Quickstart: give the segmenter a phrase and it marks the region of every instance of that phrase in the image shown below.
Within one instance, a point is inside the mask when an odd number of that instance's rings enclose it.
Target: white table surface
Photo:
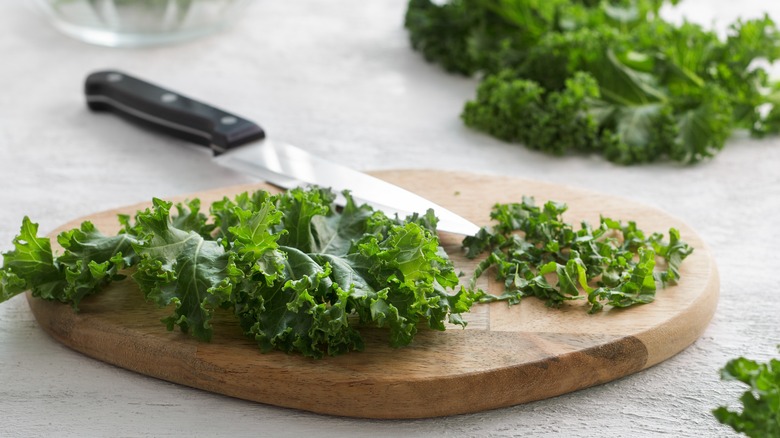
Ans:
[[[412,421],[374,421],[329,417],[238,400],[153,379],[90,359],[57,343],[40,330],[21,295],[0,306],[0,436],[560,436],[564,437],[677,436],[731,436],[730,429],[717,423],[709,412],[718,405],[735,402],[742,388],[720,382],[718,370],[728,359],[741,355],[763,360],[776,355],[775,345],[780,343],[778,292],[780,203],[780,138],[757,141],[737,134],[715,160],[693,167],[666,165],[620,168],[597,157],[554,158],[494,140],[464,127],[458,118],[463,102],[473,96],[476,80],[446,74],[411,50],[402,22],[406,1],[298,0],[294,2],[257,1],[230,31],[182,45],[137,50],[96,47],[63,37],[25,2],[0,1],[0,250],[7,251],[24,215],[28,215],[46,231],[88,213],[146,200],[248,182],[249,178],[211,164],[209,156],[179,142],[140,130],[114,117],[99,117],[86,111],[81,83],[88,72],[106,68],[119,68],[170,86],[262,122],[271,135],[360,169],[433,168],[515,176],[571,185],[630,198],[663,209],[691,225],[713,249],[721,275],[721,300],[713,321],[697,343],[658,366],[611,383],[538,402],[469,415]],[[764,9],[780,19],[780,6],[761,1],[691,0],[682,9],[695,21],[724,25],[737,15],[754,16]]]

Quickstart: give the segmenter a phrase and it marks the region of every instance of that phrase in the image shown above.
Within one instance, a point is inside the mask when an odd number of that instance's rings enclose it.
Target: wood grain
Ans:
[[[215,335],[211,343],[198,342],[179,332],[167,332],[159,321],[170,312],[145,302],[132,281],[113,284],[106,292],[83,301],[80,313],[74,313],[69,306],[27,297],[38,323],[55,339],[88,356],[157,378],[244,399],[325,414],[375,418],[413,418],[452,415],[508,406],[551,397],[613,380],[655,365],[684,349],[701,335],[717,306],[719,279],[710,250],[689,226],[659,210],[627,200],[563,186],[511,178],[435,171],[384,171],[375,175],[421,194],[479,224],[486,224],[491,206],[497,202],[514,202],[529,194],[541,201],[551,199],[568,203],[567,221],[597,221],[600,213],[624,220],[636,220],[644,230],[664,232],[674,226],[695,250],[682,266],[680,284],[660,291],[654,303],[630,309],[612,309],[589,316],[579,303],[570,303],[559,309],[547,309],[540,300],[528,299],[511,308],[504,303],[476,306],[468,316],[469,326],[464,330],[455,327],[444,332],[421,330],[411,346],[399,350],[388,347],[383,330],[366,330],[366,351],[317,360],[275,352],[262,355],[252,341],[245,337],[229,312],[218,313],[214,321]],[[148,204],[140,204],[89,216],[64,225],[56,233],[89,219],[107,233],[117,231],[116,213],[131,213]],[[469,275],[475,264],[459,254],[460,236],[442,233],[441,240],[459,269]],[[255,185],[228,188],[184,196],[179,199],[198,197],[207,202],[245,190],[270,187]],[[490,290],[499,290],[498,284],[484,284]]]

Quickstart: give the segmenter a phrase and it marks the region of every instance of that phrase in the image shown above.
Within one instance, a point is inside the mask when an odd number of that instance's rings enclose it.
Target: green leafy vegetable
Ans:
[[[365,326],[387,327],[390,345],[398,347],[410,344],[421,324],[444,331],[446,321],[465,326],[460,314],[468,311],[475,298],[468,288],[450,293],[459,283],[451,262],[441,248],[435,231],[436,219],[431,212],[405,220],[391,219],[365,205],[357,206],[347,192],[344,210],[336,211],[334,194],[327,189],[296,189],[276,196],[262,191],[225,198],[211,205],[209,215],[200,212],[199,200],[177,205],[154,198],[152,207],[131,216],[120,216],[121,233],[110,237],[100,234],[90,222],[60,234],[57,240],[65,250],[61,256],[54,256],[49,239],[37,236],[38,226],[25,218],[14,250],[3,255],[4,264],[0,271],[0,302],[29,289],[37,297],[71,303],[75,309],[83,298],[130,274],[148,300],[172,310],[163,322],[171,331],[175,326],[199,339],[208,340],[213,336],[212,315],[217,308],[232,308],[246,334],[256,340],[262,351],[274,349],[318,357],[364,348],[359,329]]]
[[[35,296],[50,299],[61,297],[65,286],[64,274],[55,263],[49,239],[37,237],[38,224],[32,223],[29,218],[25,216],[19,235],[13,240],[14,250],[3,255],[3,297],[8,298],[29,288]]]
[[[82,298],[98,291],[111,281],[120,280],[125,276],[119,272],[125,267],[131,265],[137,260],[131,244],[136,240],[132,236],[125,234],[109,237],[105,236],[98,232],[90,222],[84,222],[80,228],[64,232],[58,236],[58,241],[65,250],[64,255],[54,258],[49,239],[37,236],[38,226],[25,216],[19,235],[13,241],[15,247],[13,251],[3,254],[3,266],[0,270],[0,302],[29,289],[35,297],[71,303],[76,310]]]
[[[765,363],[761,363],[741,357],[736,359],[729,361],[721,371],[721,378],[728,381],[735,380],[746,384],[749,388],[740,399],[743,406],[741,412],[733,411],[724,406],[717,408],[713,412],[718,421],[731,427],[736,431],[755,438],[772,437],[780,436],[780,360],[772,359]]]
[[[176,220],[183,217],[183,207],[179,208],[180,215],[173,221],[170,216],[171,203],[154,198],[154,208],[138,214],[136,219],[144,233],[143,241],[134,246],[136,252],[141,258],[133,277],[148,300],[154,301],[161,307],[175,305],[174,314],[163,321],[170,331],[176,324],[184,331],[191,329],[196,338],[210,340],[212,331],[209,323],[214,309],[231,305],[232,277],[241,276],[221,242],[208,240],[193,230],[186,231],[175,226],[191,222],[186,220]]]
[[[337,211],[332,191],[314,187],[274,195],[261,191],[221,199],[210,206],[208,215],[201,212],[198,199],[177,205],[155,198],[150,209],[118,217],[122,228],[116,236],[103,236],[89,221],[57,237],[65,253],[55,257],[49,239],[37,236],[38,226],[25,217],[12,251],[3,254],[4,264],[0,271],[0,302],[29,289],[35,297],[71,303],[76,310],[81,299],[130,274],[148,300],[172,311],[162,322],[172,331],[175,327],[205,341],[213,336],[212,317],[217,308],[231,309],[246,334],[256,341],[261,351],[278,350],[318,357],[363,349],[362,326],[386,327],[390,346],[408,346],[422,323],[435,330],[444,330],[448,323],[466,326],[462,316],[477,300],[519,302],[524,296],[537,296],[553,307],[571,299],[587,298],[594,312],[606,305],[624,307],[653,301],[656,288],[679,280],[679,265],[692,250],[672,228],[667,243],[660,234],[645,235],[632,221],[625,225],[605,217],[595,229],[584,222],[578,231],[561,219],[567,205],[549,201],[540,209],[528,197],[519,204],[497,204],[490,215],[497,224],[465,239],[462,245],[469,258],[489,253],[477,266],[473,281],[493,266],[508,290],[499,298],[459,284],[459,279],[435,232],[437,220],[431,211],[402,220],[392,219],[366,205],[357,205],[347,192],[345,207]],[[666,265],[664,270],[655,269],[657,259]]]
[[[622,307],[653,302],[658,284],[662,287],[679,280],[679,265],[692,252],[692,248],[681,240],[677,229],[669,229],[669,241],[665,243],[660,232],[647,235],[639,229],[634,221],[626,224],[602,216],[596,228],[583,221],[578,229],[564,222],[562,215],[567,209],[567,205],[550,201],[539,207],[534,204],[533,198],[524,198],[521,203],[495,205],[490,216],[497,222],[491,229],[483,228],[474,236],[466,237],[463,242],[468,257],[474,258],[485,252],[490,253],[478,266],[472,279],[472,287],[480,276],[490,268],[495,268],[497,276],[505,284],[505,292],[500,297],[481,293],[480,302],[505,300],[512,304],[519,303],[523,297],[532,296],[544,299],[548,306],[559,307],[564,301],[587,298],[591,313],[601,310],[604,306]],[[663,270],[656,269],[656,258],[661,259],[666,266]]]
[[[770,17],[733,23],[725,40],[693,23],[675,25],[660,18],[659,11],[665,0],[450,0],[444,3],[427,0],[409,0],[405,21],[413,48],[451,72],[483,76],[475,101],[467,102],[461,116],[466,124],[509,142],[519,142],[533,149],[559,155],[572,151],[601,154],[614,163],[633,164],[667,160],[691,164],[716,155],[734,129],[747,129],[757,136],[780,132],[780,102],[776,84],[770,84],[766,70],[754,61],[774,62],[780,55],[780,32]]]

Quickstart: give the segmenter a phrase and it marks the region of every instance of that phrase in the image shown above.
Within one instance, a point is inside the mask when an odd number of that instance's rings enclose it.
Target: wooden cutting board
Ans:
[[[627,200],[563,186],[525,180],[425,170],[376,172],[378,176],[423,195],[481,225],[487,224],[493,203],[519,202],[524,194],[535,196],[539,204],[550,199],[568,203],[567,221],[576,223],[583,219],[597,224],[600,213],[622,221],[636,220],[642,230],[664,232],[674,226],[696,251],[682,264],[680,284],[658,292],[655,303],[628,309],[612,309],[591,316],[579,301],[558,309],[547,309],[541,300],[530,298],[511,308],[505,302],[474,306],[466,330],[455,327],[442,332],[422,328],[409,348],[390,349],[383,329],[367,330],[365,351],[317,360],[276,352],[262,354],[244,334],[228,312],[216,316],[212,343],[199,342],[177,331],[167,332],[159,320],[170,313],[146,302],[131,280],[114,284],[105,292],[82,302],[80,314],[74,313],[69,306],[27,297],[40,326],[61,343],[94,358],[160,379],[257,402],[340,416],[380,418],[421,418],[474,412],[542,399],[604,383],[648,368],[683,350],[701,335],[716,309],[720,281],[711,252],[690,227],[660,210]],[[93,215],[64,225],[60,230],[75,227],[85,218],[91,221],[108,234],[117,231],[116,213],[132,213],[149,205],[141,204]],[[442,233],[441,240],[459,270],[469,275],[475,263],[463,257],[459,250],[461,236]],[[179,199],[198,197],[207,202],[242,191],[260,188],[275,190],[269,186],[257,185],[228,188],[189,195]],[[486,282],[482,286],[499,293],[502,286]]]

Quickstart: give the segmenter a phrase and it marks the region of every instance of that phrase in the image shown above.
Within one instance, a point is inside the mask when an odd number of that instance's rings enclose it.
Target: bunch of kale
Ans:
[[[410,0],[405,21],[414,48],[449,71],[483,77],[475,100],[466,103],[462,116],[466,124],[506,141],[522,143],[530,148],[558,155],[573,151],[601,154],[611,161],[625,165],[668,160],[683,163],[694,163],[717,154],[735,129],[745,129],[758,136],[780,131],[779,97],[760,61],[772,62],[780,56],[780,33],[770,17],[733,23],[725,40],[693,23],[673,24],[658,16],[665,0],[452,0],[441,5],[428,0]]]

